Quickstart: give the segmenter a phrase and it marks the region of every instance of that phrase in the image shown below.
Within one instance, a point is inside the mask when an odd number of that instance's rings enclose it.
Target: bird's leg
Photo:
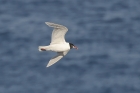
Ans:
[[[46,51],[46,46],[39,46],[39,51]]]
[[[41,47],[41,51],[46,51],[46,49],[42,48]]]

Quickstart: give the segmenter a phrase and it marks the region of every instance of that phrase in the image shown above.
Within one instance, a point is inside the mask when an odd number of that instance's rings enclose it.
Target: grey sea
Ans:
[[[140,93],[140,0],[0,0],[0,93]],[[47,26],[44,22],[51,22],[59,24],[66,26],[69,30],[66,36],[66,41],[72,43],[78,47],[78,50],[72,49],[65,57],[55,64],[46,69],[46,66],[49,61],[55,54],[54,52],[38,52],[38,46],[49,45],[51,38],[51,34],[53,29]]]

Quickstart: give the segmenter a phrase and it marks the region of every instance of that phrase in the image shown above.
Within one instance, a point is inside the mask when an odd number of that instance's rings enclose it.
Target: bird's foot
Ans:
[[[46,49],[41,47],[39,47],[39,51],[46,51]]]
[[[41,47],[41,51],[46,51],[46,49],[42,48]]]

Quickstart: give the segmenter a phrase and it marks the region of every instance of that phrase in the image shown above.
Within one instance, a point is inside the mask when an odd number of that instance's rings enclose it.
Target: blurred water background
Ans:
[[[140,93],[140,0],[0,0],[0,58],[0,93]],[[66,40],[73,43],[78,46],[79,50],[72,50],[62,59],[59,62],[48,68],[46,66],[51,57],[53,57],[55,53],[51,52],[38,52],[38,46],[43,45],[49,45],[51,36],[52,30],[53,29],[44,24],[46,21],[61,24],[68,27],[69,31],[66,35]]]

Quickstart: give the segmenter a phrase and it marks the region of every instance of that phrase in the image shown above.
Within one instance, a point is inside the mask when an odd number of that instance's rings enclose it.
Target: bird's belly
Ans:
[[[50,50],[56,52],[61,52],[66,51],[70,49],[68,44],[53,44],[55,45],[50,45]]]

